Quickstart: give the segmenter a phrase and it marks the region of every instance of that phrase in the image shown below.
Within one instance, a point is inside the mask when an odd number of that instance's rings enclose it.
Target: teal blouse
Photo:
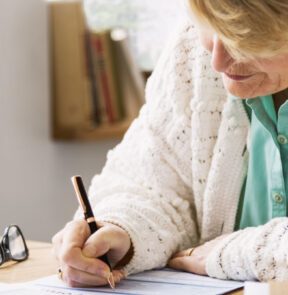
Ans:
[[[273,218],[287,216],[288,194],[288,100],[279,109],[277,118],[272,95],[268,95],[250,99],[243,101],[245,107],[249,115],[251,124],[250,143],[251,143],[247,176],[242,188],[235,224],[235,230],[242,229],[249,226],[256,226],[264,224]]]

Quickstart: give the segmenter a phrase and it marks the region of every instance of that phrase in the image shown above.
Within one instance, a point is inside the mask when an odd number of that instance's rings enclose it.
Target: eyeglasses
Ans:
[[[16,225],[10,225],[5,229],[0,246],[0,265],[10,260],[17,261],[23,261],[27,259],[29,255],[29,252],[22,232],[18,226]]]

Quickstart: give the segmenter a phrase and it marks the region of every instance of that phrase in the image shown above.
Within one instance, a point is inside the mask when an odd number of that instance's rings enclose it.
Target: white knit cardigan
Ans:
[[[227,93],[223,87],[221,75],[212,69],[210,63],[210,54],[200,45],[196,31],[190,23],[186,22],[179,29],[163,53],[147,85],[146,92],[146,103],[142,108],[138,118],[134,120],[121,143],[108,153],[106,165],[100,175],[95,176],[90,187],[89,194],[95,214],[98,220],[111,222],[125,229],[130,236],[134,249],[134,257],[124,269],[129,273],[165,266],[170,257],[177,251],[201,244],[225,233],[232,233],[215,248],[208,257],[206,268],[209,275],[217,278],[241,280],[255,279],[266,280],[275,278],[288,281],[287,255],[288,249],[288,223],[287,218],[274,219],[265,225],[233,232],[240,191],[247,171],[249,148],[246,149],[250,123],[240,100],[227,100]]]

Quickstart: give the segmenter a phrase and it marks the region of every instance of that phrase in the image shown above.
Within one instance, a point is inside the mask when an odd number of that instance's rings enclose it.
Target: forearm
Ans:
[[[209,276],[223,279],[248,280],[257,279],[263,281],[267,281],[273,279],[284,280],[288,280],[288,264],[287,255],[288,251],[287,247],[288,241],[288,218],[278,218],[273,220],[262,226],[248,228],[231,234],[215,247],[208,257],[206,265],[206,270]]]

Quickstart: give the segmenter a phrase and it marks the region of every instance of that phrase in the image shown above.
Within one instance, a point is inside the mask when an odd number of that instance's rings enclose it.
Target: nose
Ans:
[[[225,72],[228,67],[231,63],[233,59],[224,46],[221,40],[216,36],[213,39],[212,57],[211,63],[213,68],[218,72]]]

